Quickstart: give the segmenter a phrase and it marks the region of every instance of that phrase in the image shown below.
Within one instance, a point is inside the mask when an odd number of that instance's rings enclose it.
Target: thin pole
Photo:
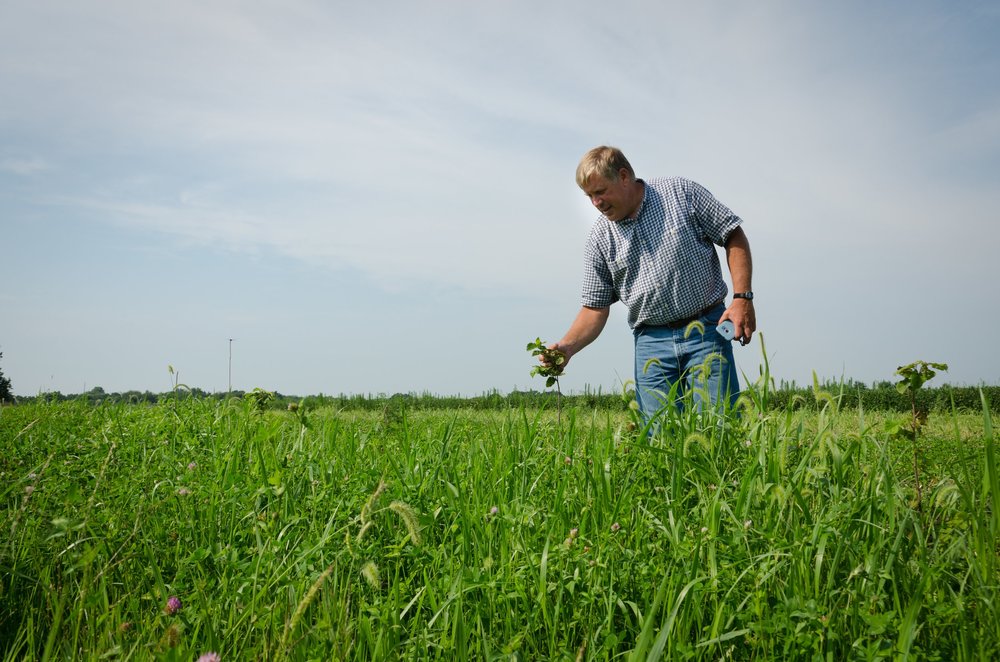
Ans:
[[[229,337],[229,372],[228,391],[227,396],[232,390],[232,345],[233,339]]]

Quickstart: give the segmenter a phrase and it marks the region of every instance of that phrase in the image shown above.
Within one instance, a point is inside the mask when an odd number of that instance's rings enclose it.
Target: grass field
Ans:
[[[251,400],[190,399],[146,405],[39,402],[0,409],[0,655],[5,659],[195,659],[212,650],[223,660],[859,659],[1000,659],[1000,560],[998,546],[1000,484],[989,413],[932,414],[916,443],[889,435],[885,414],[828,406],[818,411],[769,410],[751,397],[738,417],[671,413],[649,440],[632,429],[629,413],[571,409],[483,411],[258,411]]]

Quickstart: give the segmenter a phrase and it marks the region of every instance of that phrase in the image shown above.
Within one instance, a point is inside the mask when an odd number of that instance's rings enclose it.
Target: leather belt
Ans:
[[[693,316],[680,320],[665,323],[662,326],[673,330],[685,328],[692,322],[702,317],[724,301],[720,301],[714,303],[693,315]]]

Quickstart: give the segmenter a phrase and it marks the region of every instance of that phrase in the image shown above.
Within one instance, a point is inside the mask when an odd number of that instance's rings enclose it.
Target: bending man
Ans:
[[[611,304],[620,300],[628,309],[628,322],[634,333],[636,397],[643,416],[648,420],[665,404],[664,397],[679,379],[679,394],[695,386],[704,386],[713,404],[722,401],[734,402],[740,392],[731,343],[717,332],[717,324],[729,319],[735,327],[735,339],[746,346],[756,329],[751,282],[752,262],[748,240],[740,226],[743,221],[699,184],[681,177],[638,179],[621,150],[603,145],[587,152],[577,168],[576,182],[601,214],[595,222],[586,245],[582,308],[563,338],[550,346],[564,353],[568,360],[598,337],[607,321]],[[725,306],[728,293],[715,246],[724,246],[735,293],[731,304]],[[685,337],[686,328],[695,319],[704,325],[704,334],[694,331]],[[696,403],[703,404],[696,389]]]

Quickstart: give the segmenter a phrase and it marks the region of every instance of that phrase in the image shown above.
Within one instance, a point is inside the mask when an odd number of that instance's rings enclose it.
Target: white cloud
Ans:
[[[48,170],[49,166],[43,159],[36,157],[5,157],[0,159],[0,170],[17,175],[24,176],[28,176]]]

